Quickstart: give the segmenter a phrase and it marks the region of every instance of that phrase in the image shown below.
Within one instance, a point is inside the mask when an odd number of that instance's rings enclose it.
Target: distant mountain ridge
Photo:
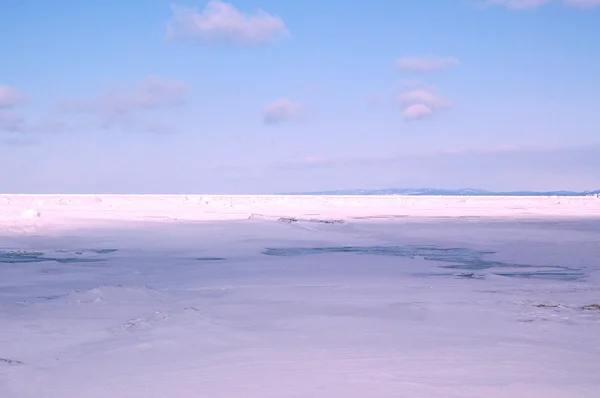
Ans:
[[[600,195],[600,190],[579,192],[575,191],[509,191],[505,192],[491,191],[476,189],[462,189],[454,190],[429,188],[415,189],[407,189],[392,188],[388,189],[360,189],[344,190],[322,191],[308,192],[288,193],[291,195],[401,195],[424,196],[569,196],[573,197],[588,196],[596,196]]]

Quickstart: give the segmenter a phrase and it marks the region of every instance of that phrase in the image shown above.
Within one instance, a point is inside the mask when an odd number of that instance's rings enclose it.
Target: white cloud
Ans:
[[[59,104],[59,108],[65,111],[90,114],[99,117],[103,127],[108,128],[118,124],[123,125],[132,124],[129,119],[145,111],[162,109],[182,105],[185,101],[187,94],[187,85],[182,82],[169,80],[155,76],[151,76],[144,80],[135,87],[127,90],[114,90],[100,95],[89,100],[67,101]],[[139,124],[144,130],[146,125],[155,125],[155,122]]]
[[[411,56],[409,57],[405,57],[398,59],[396,65],[398,69],[404,72],[417,73],[429,73],[439,71],[460,65],[460,61],[454,57],[423,56]]]
[[[416,120],[424,118],[433,114],[433,110],[425,105],[421,104],[414,104],[404,109],[402,115],[405,120]]]
[[[290,35],[284,23],[280,18],[261,10],[257,11],[253,14],[245,14],[236,9],[233,5],[216,0],[209,2],[201,12],[195,9],[177,6],[172,6],[172,18],[167,24],[167,37],[174,40],[179,40],[199,44],[222,43],[240,43],[253,44],[270,42]]]
[[[397,99],[403,107],[402,115],[405,120],[417,120],[425,118],[434,114],[437,110],[450,107],[452,106],[452,102],[436,93],[434,87],[420,80],[414,79],[400,81],[400,88],[408,90],[399,95]],[[402,58],[397,61],[397,66],[402,72],[426,73],[438,71],[460,65],[459,59],[452,57],[423,56],[425,57],[406,57]]]
[[[452,102],[431,90],[425,89],[418,89],[400,94],[398,98],[400,104],[404,107],[403,114],[404,119],[409,120],[418,120],[430,116],[437,110],[447,108],[452,106]]]
[[[266,124],[277,124],[295,119],[299,117],[303,110],[303,106],[292,101],[286,98],[279,98],[264,107],[263,112],[263,122]]]
[[[402,104],[407,105],[422,104],[426,105],[431,108],[435,109],[439,109],[449,107],[453,104],[451,101],[439,95],[432,91],[425,89],[418,89],[404,93],[399,96],[399,100]]]
[[[4,85],[0,85],[0,108],[8,108],[16,106],[21,104],[27,100],[26,96],[20,92],[20,91],[13,87]]]

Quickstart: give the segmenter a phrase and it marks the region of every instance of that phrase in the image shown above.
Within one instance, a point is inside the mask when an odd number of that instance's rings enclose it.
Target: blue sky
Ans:
[[[266,193],[354,188],[422,187],[506,190],[600,189],[600,0],[374,0],[363,4],[334,0],[234,0],[227,2],[142,0],[87,2],[75,0],[2,0],[0,8],[0,191],[27,193]]]

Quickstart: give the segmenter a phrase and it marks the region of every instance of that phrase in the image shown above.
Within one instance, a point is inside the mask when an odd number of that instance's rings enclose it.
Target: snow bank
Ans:
[[[149,220],[163,221],[200,220],[283,219],[304,221],[331,220],[381,220],[408,217],[543,217],[547,216],[566,217],[600,217],[600,198],[592,197],[475,197],[420,196],[303,196],[185,195],[0,195],[0,221],[7,225],[19,219],[34,219],[43,214],[44,223],[64,225],[80,220],[128,220],[132,221]]]

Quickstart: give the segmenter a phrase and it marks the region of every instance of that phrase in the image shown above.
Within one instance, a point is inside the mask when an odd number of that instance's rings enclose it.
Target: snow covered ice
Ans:
[[[132,196],[0,195],[0,398],[8,397],[162,397],[291,397],[597,398],[600,388],[600,199],[593,197],[570,198],[474,197]]]

